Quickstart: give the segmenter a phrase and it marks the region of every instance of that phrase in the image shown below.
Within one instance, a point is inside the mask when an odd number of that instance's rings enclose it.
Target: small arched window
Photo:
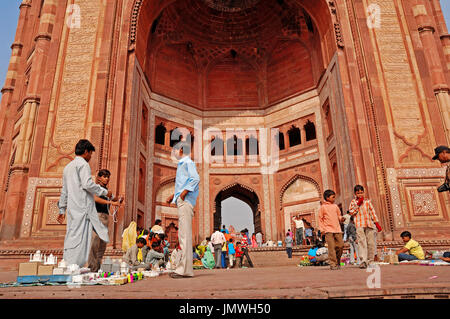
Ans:
[[[275,136],[275,140],[279,148],[279,150],[284,150],[285,148],[284,133],[280,132],[278,132]]]
[[[170,131],[170,147],[172,147],[181,141],[183,136],[182,135],[181,131],[177,128],[176,128]]]
[[[224,152],[224,144],[223,139],[217,136],[214,136],[212,140],[211,141],[211,156],[223,156]]]
[[[258,155],[259,153],[259,147],[257,138],[253,137],[255,136],[250,136],[250,137],[246,139],[246,155]]]
[[[242,149],[242,140],[235,135],[234,136],[228,139],[227,142],[227,155],[230,155],[239,156],[243,154]]]
[[[292,125],[292,126],[288,132],[289,138],[289,143],[290,147],[292,147],[301,144],[301,136],[300,129]]]
[[[308,141],[316,139],[316,133],[315,124],[309,120],[308,120],[306,124],[304,126],[305,131],[306,141]]]
[[[165,143],[165,134],[167,130],[163,124],[164,123],[160,123],[155,129],[155,143],[160,145],[164,145]]]

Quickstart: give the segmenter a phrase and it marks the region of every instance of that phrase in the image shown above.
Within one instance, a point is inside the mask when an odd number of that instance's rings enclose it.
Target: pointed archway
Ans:
[[[225,200],[231,197],[234,197],[244,202],[249,205],[251,209],[253,214],[254,230],[255,233],[262,231],[261,224],[261,213],[259,207],[260,202],[258,197],[255,191],[248,187],[239,183],[235,183],[226,187],[220,191],[217,195],[215,199],[214,226],[214,229],[219,229],[222,224],[222,207],[221,203]]]

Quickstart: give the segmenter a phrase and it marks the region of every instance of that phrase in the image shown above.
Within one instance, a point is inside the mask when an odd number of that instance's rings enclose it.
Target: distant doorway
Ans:
[[[249,234],[256,233],[262,231],[261,226],[261,213],[259,210],[259,199],[256,193],[251,189],[240,184],[236,183],[225,188],[218,193],[215,200],[216,209],[214,215],[214,228],[220,228],[224,223],[227,227],[231,225],[234,226],[236,232],[240,232],[243,228],[247,228],[249,230]],[[233,225],[234,221],[239,222],[239,226],[246,224],[254,227],[247,227],[239,228],[238,224]]]

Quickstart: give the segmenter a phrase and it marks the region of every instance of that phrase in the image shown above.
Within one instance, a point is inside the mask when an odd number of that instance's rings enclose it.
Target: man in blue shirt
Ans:
[[[176,158],[179,160],[176,173],[175,188],[174,194],[168,198],[167,203],[174,203],[177,205],[179,222],[178,231],[178,238],[182,253],[182,257],[174,272],[170,275],[173,278],[193,277],[192,220],[194,213],[194,209],[199,192],[199,183],[200,179],[196,169],[195,163],[190,159],[190,145],[184,142],[180,142],[175,145],[174,149]]]

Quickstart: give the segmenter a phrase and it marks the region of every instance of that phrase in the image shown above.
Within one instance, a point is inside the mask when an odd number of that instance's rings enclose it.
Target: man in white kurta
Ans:
[[[78,156],[64,168],[63,175],[63,185],[58,206],[60,210],[60,215],[57,221],[62,222],[64,214],[67,212],[67,223],[63,258],[69,264],[78,264],[81,268],[85,265],[88,259],[91,246],[92,230],[95,230],[102,241],[109,242],[108,229],[100,222],[95,206],[94,195],[101,196],[105,196],[109,194],[107,190],[96,184],[92,181],[91,169],[88,163],[92,150],[88,156],[84,155]]]

